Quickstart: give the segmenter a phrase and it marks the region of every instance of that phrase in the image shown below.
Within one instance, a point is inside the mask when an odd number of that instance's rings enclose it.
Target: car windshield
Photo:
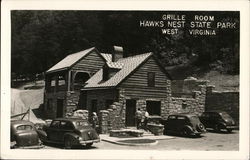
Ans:
[[[85,127],[90,126],[88,122],[86,121],[76,121],[75,124],[76,127]]]
[[[26,130],[29,131],[27,130],[32,130],[33,127],[30,125],[21,125],[17,127],[17,130]]]
[[[198,117],[196,116],[191,116],[190,119],[191,123],[195,124],[200,123],[200,121]]]
[[[222,113],[218,113],[223,117],[221,118],[230,119],[231,119],[231,116],[225,112],[220,112]]]

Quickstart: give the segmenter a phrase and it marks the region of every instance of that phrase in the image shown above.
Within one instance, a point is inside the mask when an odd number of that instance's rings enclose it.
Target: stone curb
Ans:
[[[104,136],[100,135],[101,140],[104,141],[115,144],[123,145],[134,146],[145,146],[156,145],[158,142],[158,140],[163,140],[174,139],[175,137],[168,136],[164,137],[166,136],[146,136],[142,137],[126,138],[118,139],[115,137],[108,137],[108,135],[102,135]],[[155,142],[151,143],[141,143],[135,144],[137,143],[132,143],[118,142],[121,140],[132,140],[134,139],[146,139],[155,140]]]
[[[134,146],[150,146],[158,144],[158,142],[156,139],[155,142],[151,143],[137,143],[139,144],[133,143],[127,143],[116,141],[109,140],[105,139],[100,139],[103,141],[109,142],[115,144],[121,145]]]

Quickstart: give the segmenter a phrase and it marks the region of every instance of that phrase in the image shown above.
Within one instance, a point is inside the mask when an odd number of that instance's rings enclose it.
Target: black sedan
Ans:
[[[99,136],[96,131],[92,128],[88,121],[78,118],[58,118],[53,120],[49,126],[44,126],[43,129],[38,131],[41,140],[45,143],[55,143],[64,144],[65,149],[69,149],[75,146],[80,145],[84,145],[88,147],[90,147],[93,143],[97,142],[101,142]]]
[[[201,116],[200,117],[201,122],[205,125],[206,128],[211,128],[218,132],[222,132],[220,131],[225,130],[230,133],[233,130],[238,128],[238,127],[232,117],[227,113],[223,111],[206,111],[208,112],[203,112]]]
[[[11,128],[11,148],[22,148],[26,149],[31,148],[42,148],[43,146],[40,140],[36,129],[33,123],[29,121],[21,120],[12,120],[11,123],[10,130]]]
[[[171,114],[173,115],[169,115],[167,120],[164,123],[163,121],[164,127],[164,133],[167,134],[168,134],[172,133],[177,134],[184,136],[199,136],[203,133],[207,131],[206,130],[204,126],[196,115],[188,114]]]

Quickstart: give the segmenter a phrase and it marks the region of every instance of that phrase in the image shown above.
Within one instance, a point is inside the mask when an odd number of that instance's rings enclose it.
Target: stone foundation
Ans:
[[[63,91],[59,91],[61,92],[50,93],[44,94],[44,111],[47,119],[48,118],[56,118],[57,112],[57,99],[62,99],[63,101],[63,106],[59,106],[62,107],[63,107],[63,117],[64,117],[69,113],[73,113],[73,110],[77,109],[78,103],[79,101],[80,91],[69,91],[67,92]]]
[[[152,98],[144,99],[140,99],[136,100],[136,109],[140,108],[143,114],[145,114],[147,101],[161,101],[161,116],[163,119],[167,119],[168,115],[175,113],[190,113],[198,115],[205,111],[206,85],[200,85],[196,86],[197,90],[193,91],[192,94],[192,98],[174,97],[172,97],[171,88],[171,81],[168,80],[166,86],[167,93],[166,98],[162,99],[156,99]],[[125,127],[125,121],[126,103],[126,99],[131,99],[131,97],[127,97],[125,96],[125,92],[122,88],[119,91],[119,97],[117,102],[114,102],[109,108],[111,109],[100,111],[101,116],[100,118],[102,123],[101,124],[101,133],[106,133],[110,131],[111,130],[115,130],[120,129]]]

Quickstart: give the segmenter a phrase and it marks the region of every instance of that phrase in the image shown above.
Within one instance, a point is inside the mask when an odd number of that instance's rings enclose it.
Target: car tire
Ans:
[[[88,148],[89,148],[94,144],[92,143],[87,143],[86,146]]]
[[[217,132],[221,132],[221,126],[219,125],[215,125],[214,130]]]
[[[183,137],[184,136],[185,137],[189,137],[190,135],[190,130],[188,128],[184,128],[181,133]]]
[[[68,137],[64,139],[64,148],[67,149],[71,149],[73,147],[71,139]]]
[[[230,133],[232,132],[232,129],[227,129],[227,132]]]

